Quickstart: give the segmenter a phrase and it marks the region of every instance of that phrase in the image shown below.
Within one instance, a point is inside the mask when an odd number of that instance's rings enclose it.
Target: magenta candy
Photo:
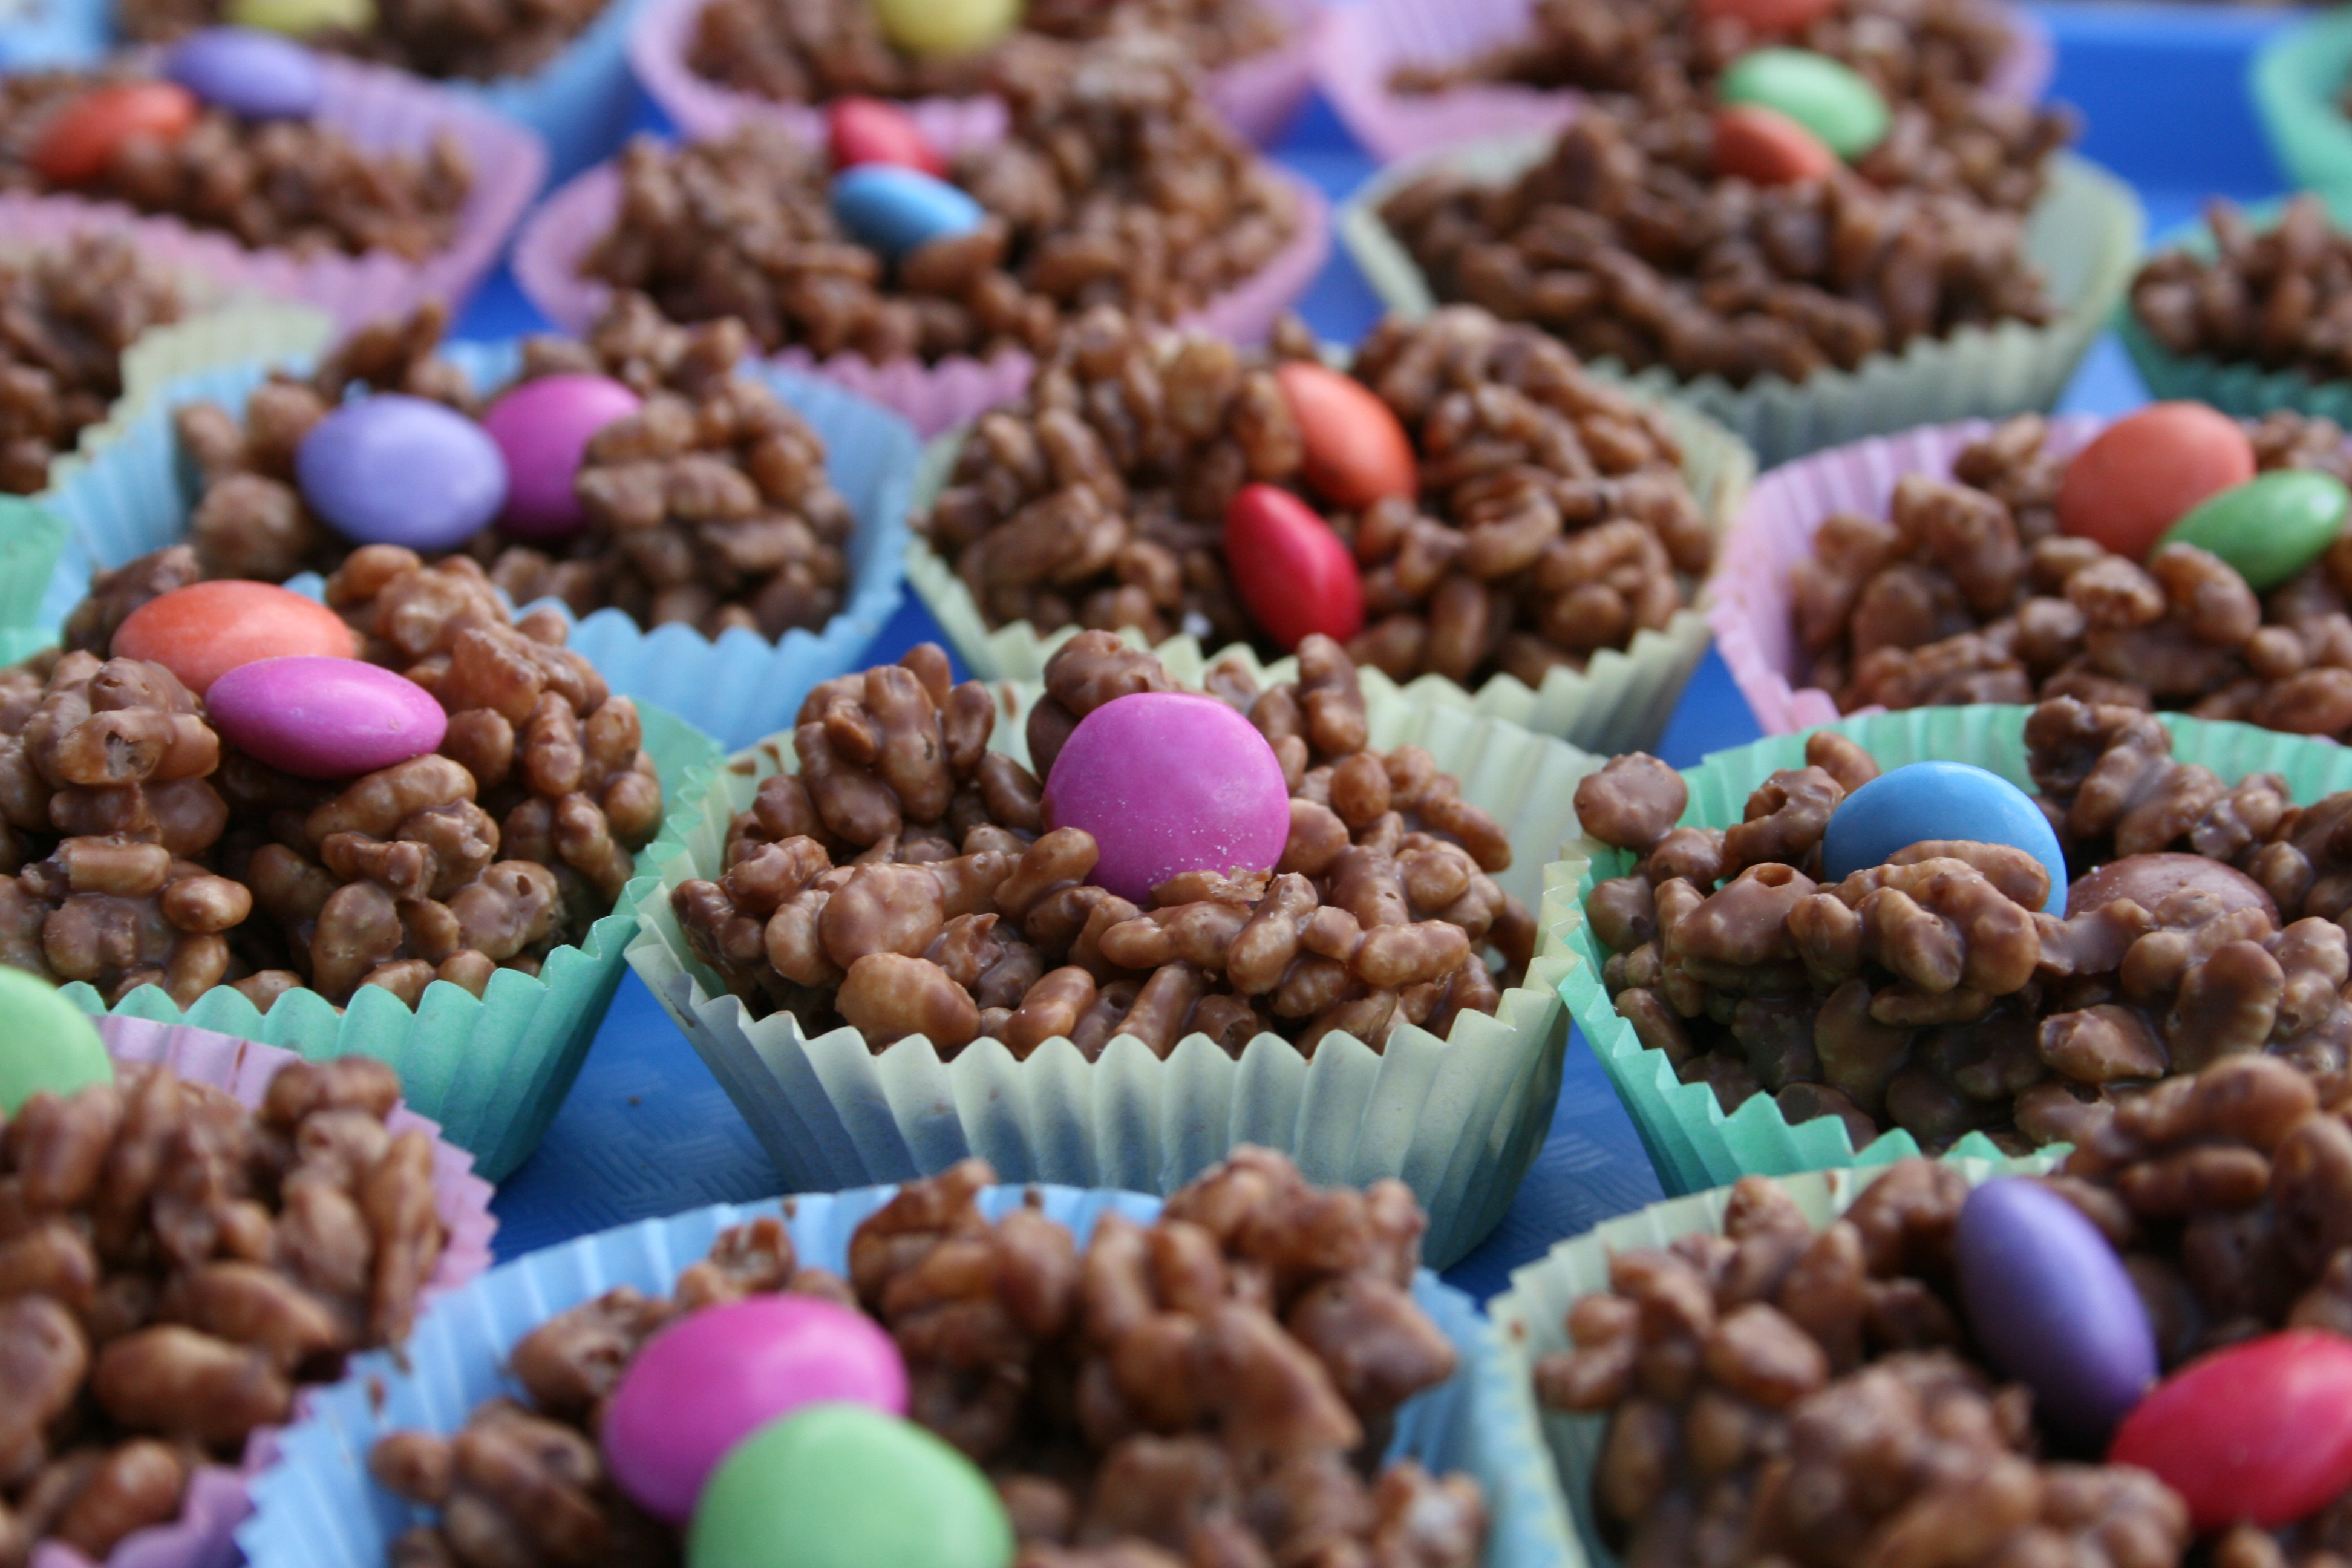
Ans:
[[[597,374],[566,374],[542,377],[519,384],[499,397],[483,416],[483,426],[504,458],[509,484],[502,520],[508,532],[526,538],[549,538],[572,533],[588,521],[572,486],[587,444],[600,429],[639,410],[642,400],[624,384]]]
[[[2310,1515],[2352,1488],[2352,1341],[2322,1330],[2302,1329],[2275,1333],[2220,1350],[2189,1363],[2144,1398],[2119,1426],[2108,1452],[2109,1462],[2148,1469],[2182,1498],[2199,1531],[2213,1531],[2242,1520],[2267,1530]]]
[[[1045,815],[1049,826],[1083,828],[1096,838],[1100,857],[1091,880],[1122,898],[1148,906],[1152,887],[1188,870],[1268,870],[1279,861],[1289,834],[1289,796],[1279,763],[1266,740],[1244,716],[1216,699],[1181,693],[1137,693],[1109,701],[1082,719],[1057,756],[1044,790]]]
[[[304,655],[265,659],[233,668],[216,679],[205,695],[209,721],[227,743],[268,765],[307,779],[340,779],[374,772],[435,751],[446,734],[446,714],[430,692],[397,673],[353,659]]]
[[[704,1483],[731,1447],[752,1432],[808,1405],[828,1402],[854,1403],[901,1416],[908,1407],[908,1379],[896,1345],[886,1331],[859,1312],[804,1295],[758,1296],[696,1312],[657,1333],[625,1372],[604,1411],[601,1443],[614,1481],[632,1500],[658,1518],[682,1524],[691,1517]]]

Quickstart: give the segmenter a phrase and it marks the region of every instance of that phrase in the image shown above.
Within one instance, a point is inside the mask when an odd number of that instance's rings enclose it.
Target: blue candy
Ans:
[[[2051,888],[2045,909],[2063,915],[2070,879],[2056,835],[2039,805],[2021,789],[1985,769],[1952,762],[1927,761],[1898,767],[1854,791],[1832,815],[1822,839],[1824,881],[1837,882],[1856,870],[1878,866],[1911,845],[1927,840],[1964,840],[2012,846],[2034,856],[2050,871]]]
[[[310,49],[277,35],[250,28],[223,26],[197,32],[172,49],[163,64],[163,74],[206,103],[249,120],[307,119],[316,113],[324,95],[324,80],[317,57]]]
[[[480,426],[442,404],[405,395],[381,394],[342,405],[312,426],[296,453],[296,474],[304,501],[324,522],[352,542],[397,544],[427,553],[454,549],[496,519],[507,500],[508,475],[500,450]]]
[[[971,233],[985,221],[985,210],[961,189],[918,170],[899,165],[869,163],[836,174],[831,184],[831,207],[837,221],[857,241],[893,261],[935,239]]]

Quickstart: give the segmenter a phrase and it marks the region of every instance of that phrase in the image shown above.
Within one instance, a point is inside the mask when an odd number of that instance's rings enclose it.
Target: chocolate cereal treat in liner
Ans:
[[[151,328],[179,320],[187,308],[180,281],[142,258],[127,240],[94,234],[0,260],[0,310],[10,325],[0,338],[0,492],[31,496],[48,487],[50,464],[60,455],[74,450],[81,430],[102,420],[123,390],[122,354]]]
[[[361,10],[368,19],[364,26],[338,23],[302,34],[302,43],[427,78],[488,83],[502,78],[528,76],[542,68],[602,15],[606,0],[499,0],[453,10],[409,0],[373,0]],[[114,28],[128,42],[166,45],[232,19],[226,0],[126,0],[114,13]]]

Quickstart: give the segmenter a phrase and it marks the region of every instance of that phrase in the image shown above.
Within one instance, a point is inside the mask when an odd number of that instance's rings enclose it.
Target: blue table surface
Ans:
[[[639,981],[629,975],[598,1036],[577,1084],[538,1152],[497,1194],[501,1259],[598,1229],[712,1203],[775,1194],[782,1181],[718,1084]],[[2082,110],[2087,127],[2080,150],[2132,181],[2147,209],[2152,237],[2192,219],[2210,195],[2248,201],[2276,194],[2285,182],[2262,142],[2242,85],[2252,49],[2295,15],[2268,10],[2101,4],[2037,5],[2060,45],[2053,96]],[[1446,1278],[1481,1300],[1505,1288],[1509,1270],[1537,1258],[1552,1243],[1662,1195],[1630,1122],[1581,1037],[1572,1043],[1551,1134],[1498,1230]],[[1678,767],[1760,732],[1718,657],[1710,653],[1674,713],[1661,753]],[[1277,154],[1338,197],[1358,186],[1373,166],[1319,99],[1305,110]],[[1378,303],[1343,251],[1337,250],[1301,309],[1325,340],[1353,341],[1375,321]],[[2093,350],[2063,403],[2067,410],[2113,414],[2146,401],[2146,391],[2112,337]],[[465,336],[496,339],[544,327],[502,267],[461,320]],[[913,595],[870,649],[874,662],[894,659],[918,641],[946,639]],[[642,116],[647,129],[667,129],[649,103]]]

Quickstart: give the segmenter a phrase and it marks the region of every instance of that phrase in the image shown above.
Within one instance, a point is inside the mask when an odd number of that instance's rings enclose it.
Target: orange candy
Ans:
[[[360,648],[354,632],[329,607],[281,587],[247,580],[197,583],[165,594],[139,607],[122,621],[110,645],[113,655],[161,663],[198,696],[228,670],[264,659],[291,656],[356,657]]]
[[[1294,360],[1281,364],[1275,373],[1304,441],[1306,479],[1318,494],[1336,506],[1355,510],[1390,495],[1412,500],[1418,496],[1417,465],[1410,438],[1394,415],[1377,395],[1350,377],[1312,363]]]
[[[1244,485],[1227,507],[1223,540],[1228,573],[1251,616],[1282,648],[1293,651],[1308,634],[1320,633],[1343,643],[1361,630],[1366,615],[1362,584],[1352,552],[1326,521],[1291,492],[1265,483]]]
[[[2088,538],[2133,561],[2142,560],[2175,522],[2209,497],[2254,478],[2256,459],[2249,438],[2232,418],[2205,405],[2166,401],[2148,405],[2111,424],[2071,460],[2062,479],[2056,506],[2059,527],[2066,533]]]
[[[53,184],[77,186],[103,174],[121,143],[142,135],[169,142],[185,133],[198,117],[199,102],[185,88],[167,81],[136,81],[96,89],[65,106],[48,121],[30,151],[29,160],[37,174]]]
[[[1806,126],[1774,110],[1755,103],[1720,107],[1714,115],[1713,166],[1718,176],[1741,178],[1759,185],[1776,185],[1825,178],[1839,163],[1835,153]]]
[[[1702,21],[1738,19],[1759,35],[1783,35],[1798,32],[1835,9],[1839,0],[1698,0],[1697,11]]]

